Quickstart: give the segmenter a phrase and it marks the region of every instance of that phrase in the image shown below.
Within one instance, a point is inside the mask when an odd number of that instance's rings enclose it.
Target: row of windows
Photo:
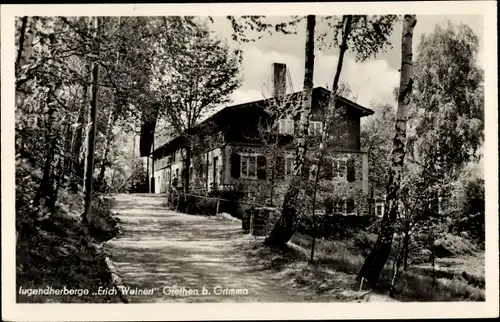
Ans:
[[[250,179],[266,179],[267,175],[267,160],[265,156],[257,154],[239,154],[232,157],[232,171],[233,177],[240,177]],[[337,159],[323,166],[320,173],[321,177],[327,180],[340,179],[346,179],[350,182],[355,181],[355,165],[354,160]],[[282,161],[277,160],[277,163],[283,163],[284,169],[277,167],[276,168],[279,178],[279,174],[283,173],[285,177],[291,177],[293,174],[293,169],[294,157],[287,157],[283,160],[281,157]],[[317,165],[312,165],[309,171],[310,179],[314,179],[316,174],[317,169]]]
[[[159,159],[157,159],[154,161],[154,165],[155,169],[160,169],[165,167],[174,162],[181,160],[181,155],[179,151],[175,151],[177,152],[171,154],[167,156],[164,156]]]
[[[285,118],[287,119],[280,119],[278,122],[278,131],[280,134],[284,134],[293,135],[294,133],[294,123],[293,119],[289,118]],[[322,131],[322,122],[318,121],[310,121],[309,126],[309,134],[314,136],[316,135],[320,135]]]

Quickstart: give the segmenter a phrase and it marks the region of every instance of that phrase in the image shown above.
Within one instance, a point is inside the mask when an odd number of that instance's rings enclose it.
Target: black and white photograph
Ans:
[[[121,304],[112,311],[138,310],[133,316],[147,318],[150,309],[129,304],[215,304],[350,304],[348,316],[355,317],[363,302],[388,309],[402,303],[462,303],[462,315],[469,304],[490,305],[482,314],[498,314],[498,237],[496,53],[496,19],[486,14],[497,6],[492,1],[436,2],[436,11],[418,4],[376,3],[363,9],[366,3],[336,4],[291,4],[257,5],[253,10],[223,10],[215,4],[204,5],[211,10],[191,10],[190,4],[152,7],[137,5],[96,5],[83,5],[81,11],[64,4],[50,11],[50,5],[2,6],[2,247],[13,256],[2,255],[2,268],[9,263],[9,275],[2,273],[2,284],[8,279],[9,304]],[[215,316],[245,318],[242,312]],[[70,320],[81,318],[66,305]],[[443,316],[460,314],[452,309],[443,309]],[[186,318],[195,306],[175,315]],[[332,310],[320,316],[337,318]]]

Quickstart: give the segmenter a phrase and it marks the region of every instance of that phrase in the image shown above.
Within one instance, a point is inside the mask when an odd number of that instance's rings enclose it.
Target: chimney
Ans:
[[[273,97],[276,98],[283,97],[286,93],[286,64],[278,63],[273,63]]]

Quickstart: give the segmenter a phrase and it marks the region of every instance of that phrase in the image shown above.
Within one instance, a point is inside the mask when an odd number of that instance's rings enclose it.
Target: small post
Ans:
[[[217,199],[217,203],[215,215],[217,215],[219,210],[219,205],[220,199]]]

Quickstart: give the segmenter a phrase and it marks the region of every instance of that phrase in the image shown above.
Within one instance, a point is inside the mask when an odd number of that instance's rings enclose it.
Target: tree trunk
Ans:
[[[275,152],[273,152],[273,157],[272,161],[271,174],[270,186],[271,184],[270,191],[270,206],[273,207],[274,207],[274,192],[276,177],[276,163],[277,157]]]
[[[87,96],[88,86],[85,84],[83,87],[83,103],[80,108],[77,123],[80,124],[76,131],[76,134],[74,139],[74,143],[72,147],[72,163],[71,170],[72,172],[71,189],[73,193],[78,193],[78,184],[82,182],[81,160],[80,155],[84,134],[86,127],[85,117],[87,104]]]
[[[47,133],[45,146],[46,150],[45,153],[46,155],[41,184],[34,198],[34,205],[39,206],[42,199],[45,201],[45,205],[55,205],[54,186],[54,178],[52,170],[54,161],[55,161],[57,150],[57,146],[58,132],[55,126],[56,120],[56,115],[55,98],[59,93],[60,83],[52,83],[50,87],[46,103],[48,107]],[[57,70],[57,66],[53,61],[49,66]],[[51,45],[55,44],[55,37],[51,37]],[[60,72],[56,72],[56,76],[60,76]]]
[[[16,72],[20,68],[21,60],[22,56],[23,58],[24,44],[25,39],[27,24],[28,26],[28,18],[29,17],[26,16],[22,17],[22,19],[21,23],[22,23],[20,31],[19,43],[16,61],[15,64]]]
[[[49,204],[47,205],[52,212],[53,214],[55,211],[55,206],[58,195],[59,189],[61,185],[62,178],[64,175],[63,169],[64,165],[64,158],[61,154],[58,157],[57,163],[54,170],[54,175],[55,179],[53,181],[53,189],[52,187],[53,198],[51,199]]]
[[[387,186],[387,197],[385,203],[385,207],[381,225],[380,233],[374,247],[369,255],[366,259],[359,273],[358,278],[365,278],[373,286],[377,284],[382,270],[388,258],[392,245],[394,230],[394,226],[397,216],[397,195],[400,185],[401,176],[404,160],[406,144],[407,111],[413,82],[412,78],[412,44],[413,30],[417,22],[415,15],[405,15],[402,36],[402,56],[400,83],[400,90],[398,98],[398,105],[395,128],[395,135],[393,143],[392,158],[392,164],[389,173],[389,178]]]
[[[105,143],[104,154],[101,162],[100,169],[97,181],[97,187],[103,192],[105,179],[104,181],[106,167],[108,164],[107,158],[110,150],[110,145],[112,138],[112,130],[118,118],[118,108],[123,105],[123,99],[117,98],[114,94],[114,104],[110,106],[110,111],[106,128],[105,139]],[[119,34],[122,29],[122,18],[118,17],[117,26]],[[120,64],[120,49],[116,54],[115,68]],[[120,93],[115,92],[116,96]],[[123,46],[123,43],[120,44]]]
[[[46,144],[46,154],[45,161],[42,178],[39,188],[35,196],[33,204],[36,206],[40,205],[42,199],[46,201],[52,198],[53,193],[52,189],[51,180],[52,165],[55,157],[55,143],[56,145],[55,139],[50,137],[50,134]]]
[[[293,166],[293,179],[286,193],[284,198],[282,214],[270,234],[265,240],[265,244],[280,246],[288,242],[293,235],[297,227],[299,218],[298,199],[300,191],[300,182],[302,179],[302,170],[306,157],[306,139],[308,135],[309,117],[311,110],[313,83],[314,61],[314,31],[316,23],[316,15],[309,15],[307,18],[307,24],[305,50],[305,65],[304,88],[302,100],[302,108],[299,112],[300,120],[297,125],[299,125],[299,130],[294,132],[297,138],[295,159]]]
[[[405,233],[403,247],[403,270],[406,271],[408,267],[409,248],[409,233],[407,230]]]
[[[343,66],[344,57],[346,52],[348,48],[347,42],[351,29],[352,19],[352,15],[343,16],[343,26],[342,43],[340,47],[339,59],[337,64],[336,73],[333,80],[332,89],[330,96],[329,109],[333,109],[335,106],[335,97],[337,93],[339,80]]]
[[[96,135],[96,116],[99,103],[99,78],[100,66],[97,60],[94,64],[92,72],[92,98],[91,107],[89,115],[89,125],[85,172],[85,179],[84,208],[84,212],[82,215],[82,219],[84,223],[88,223],[89,216],[91,211],[92,197],[92,190],[94,166],[95,137]],[[96,28],[96,34],[99,27],[99,17],[95,17]]]
[[[314,184],[312,202],[312,220],[313,236],[311,248],[310,262],[312,263],[314,259],[315,245],[316,241],[317,229],[316,220],[316,216],[315,212],[316,208],[317,188],[318,188],[319,176],[321,168],[322,159],[323,155],[321,155],[319,160],[318,163],[316,171]]]
[[[114,109],[112,107],[110,113],[108,117],[108,122],[106,127],[105,140],[105,145],[103,157],[101,161],[99,174],[96,181],[96,185],[100,190],[103,188],[106,166],[108,165],[107,158],[109,154],[112,137],[112,129],[117,119],[117,113],[114,113]]]
[[[374,186],[372,183],[370,191],[369,204],[369,215],[372,216],[375,214],[374,207],[375,209],[374,200]]]
[[[55,190],[54,188],[56,199],[58,192],[59,188],[65,181],[65,176],[67,172],[67,165],[71,160],[71,155],[70,151],[71,147],[71,141],[72,137],[70,133],[71,133],[71,125],[69,121],[67,126],[62,136],[66,138],[65,139],[62,148],[61,146],[61,151],[64,151],[64,155],[61,155],[56,167],[56,171]]]
[[[393,264],[392,278],[391,280],[389,296],[394,297],[395,288],[395,284],[397,279],[398,278],[400,269],[402,256],[401,255],[402,248],[401,245],[401,239],[399,239],[397,251],[395,253],[395,258]]]
[[[50,99],[48,99],[47,104],[49,106],[48,115],[48,126],[45,147],[45,162],[43,170],[43,174],[40,186],[34,198],[34,205],[36,206],[40,205],[41,199],[44,199],[46,205],[55,204],[54,187],[53,165],[56,160],[57,148],[57,141],[58,135],[57,131],[54,127],[55,121],[56,123],[55,116],[56,109],[53,103],[52,95],[58,95],[54,93],[49,94]],[[54,86],[58,88],[58,85]]]
[[[16,106],[21,108],[24,104],[24,101],[27,94],[25,91],[26,81],[18,83],[19,77],[22,73],[20,68],[29,62],[29,58],[32,54],[34,35],[32,24],[33,26],[36,22],[37,17],[23,17],[22,19],[21,34],[19,40],[19,45],[15,63],[16,87]]]
[[[352,23],[352,15],[344,15],[343,20],[342,43],[340,47],[339,59],[338,59],[336,71],[333,81],[331,93],[330,94],[329,103],[325,120],[322,133],[322,140],[323,144],[321,144],[319,149],[318,154],[319,155],[323,154],[326,144],[327,137],[330,133],[330,128],[335,121],[340,121],[338,117],[339,114],[336,108],[336,101],[339,81],[343,66],[344,57],[348,47],[347,43]],[[339,124],[336,124],[337,127]]]
[[[183,189],[184,193],[190,192],[189,191],[190,187],[189,186],[190,169],[192,158],[191,144],[187,143],[189,144],[186,144],[186,156],[184,162],[184,175],[182,179],[183,181]],[[215,184],[215,178],[214,176],[214,180],[213,184]],[[208,170],[207,172],[207,177],[208,175]],[[182,173],[181,171],[181,175],[182,177]]]

